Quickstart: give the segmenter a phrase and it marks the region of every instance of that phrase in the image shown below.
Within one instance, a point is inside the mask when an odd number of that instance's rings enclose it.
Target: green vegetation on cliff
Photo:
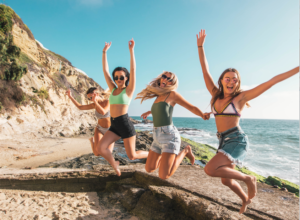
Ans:
[[[0,33],[1,31],[0,40],[0,79],[5,80],[13,80],[15,81],[20,79],[23,75],[27,73],[27,66],[23,66],[19,64],[19,60],[21,53],[20,48],[13,44],[13,37],[11,33],[13,23],[13,19],[20,20],[20,19],[16,14],[11,8],[4,5],[0,5]]]

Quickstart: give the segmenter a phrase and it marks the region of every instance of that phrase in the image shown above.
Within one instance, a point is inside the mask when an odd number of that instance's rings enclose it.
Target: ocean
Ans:
[[[240,119],[240,126],[248,136],[250,144],[250,148],[244,162],[244,166],[257,173],[265,177],[272,176],[276,176],[290,181],[299,185],[299,121],[297,120],[248,119]],[[203,144],[208,144],[218,149],[218,140],[216,136],[217,131],[214,117],[207,121],[197,118],[173,117],[173,123],[178,128],[188,128],[188,130],[180,131],[181,136]],[[136,124],[135,127],[139,130],[152,130],[153,124]],[[132,119],[141,120],[141,118],[133,116]],[[152,121],[152,116],[147,118]]]

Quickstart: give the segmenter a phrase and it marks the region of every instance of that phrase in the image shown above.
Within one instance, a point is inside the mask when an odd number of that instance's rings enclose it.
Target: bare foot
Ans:
[[[251,176],[250,175],[251,179],[248,179],[250,180],[246,182],[248,189],[248,198],[251,199],[255,197],[257,192],[257,180],[255,176]]]
[[[188,152],[186,155],[186,156],[190,161],[193,166],[195,161],[195,156],[194,156],[191,148],[189,145],[185,147],[185,150],[189,151]]]
[[[119,168],[119,161],[115,161],[115,165],[114,169],[116,172],[117,176],[120,176],[121,174],[121,172]]]
[[[247,204],[248,205],[252,202],[251,199],[249,199],[245,202],[243,202],[242,206],[239,212],[239,214],[241,214],[245,212],[246,212],[247,208]]]

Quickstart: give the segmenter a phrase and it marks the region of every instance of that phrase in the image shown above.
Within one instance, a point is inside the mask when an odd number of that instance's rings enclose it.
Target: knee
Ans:
[[[169,178],[170,176],[171,175],[159,174],[159,178],[164,180]]]
[[[151,173],[153,172],[158,168],[150,165],[149,166],[146,162],[145,168],[146,172]]]
[[[101,153],[96,150],[93,152],[95,156],[101,156]]]
[[[103,154],[103,149],[95,149],[94,154],[96,156],[102,156]]]
[[[222,178],[221,181],[223,185],[228,186],[232,185],[232,180],[228,179],[226,179]]]
[[[214,177],[214,170],[207,166],[205,166],[204,169],[205,173],[209,176]]]
[[[145,168],[146,172],[151,173],[155,171],[155,169],[153,169],[150,167],[145,166]]]
[[[127,155],[130,160],[134,160],[137,159],[136,155],[132,154],[128,155]]]

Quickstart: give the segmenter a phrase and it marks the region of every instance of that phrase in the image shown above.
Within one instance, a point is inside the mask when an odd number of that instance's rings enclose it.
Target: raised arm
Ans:
[[[197,115],[204,119],[204,120],[208,120],[210,116],[210,113],[204,113],[198,108],[190,103],[186,100],[177,92],[171,92],[174,93],[174,101],[178,104],[182,106],[190,111],[196,115]]]
[[[102,107],[99,103],[100,100],[101,102],[101,99],[98,94],[93,94],[92,99],[95,104],[95,108],[97,112],[103,115],[104,115],[108,112],[110,107],[109,102],[110,101],[106,100],[104,102],[104,107]]]
[[[105,77],[105,79],[110,90],[111,91],[116,87],[113,80],[110,75],[109,72],[109,68],[107,60],[107,51],[110,47],[111,45],[111,41],[110,43],[106,43],[105,41],[105,46],[103,50],[102,61],[103,72]]]
[[[82,105],[79,103],[72,97],[70,89],[69,88],[66,92],[66,94],[71,100],[74,104],[79,110],[87,110],[94,109],[94,103],[92,103],[88,105]]]
[[[196,37],[197,35],[197,41],[198,51],[200,62],[202,69],[204,80],[207,88],[209,92],[213,95],[213,91],[218,88],[217,87],[214,83],[213,79],[210,73],[209,74],[209,69],[208,62],[207,62],[204,50],[204,46],[205,36],[206,38],[205,30],[201,30],[199,33],[199,37],[197,33]]]
[[[256,87],[250,90],[245,91],[240,94],[242,96],[241,99],[242,103],[241,104],[245,103],[257,97],[270,88],[274,85],[298,73],[299,71],[299,67],[297,67],[293,69],[281,74],[277,75],[268,81],[264,83],[263,83]]]
[[[135,43],[133,39],[132,38],[129,42],[130,60],[130,76],[129,83],[126,89],[126,92],[129,97],[132,97],[133,94],[135,89],[136,79],[136,65],[134,53],[134,47]]]

